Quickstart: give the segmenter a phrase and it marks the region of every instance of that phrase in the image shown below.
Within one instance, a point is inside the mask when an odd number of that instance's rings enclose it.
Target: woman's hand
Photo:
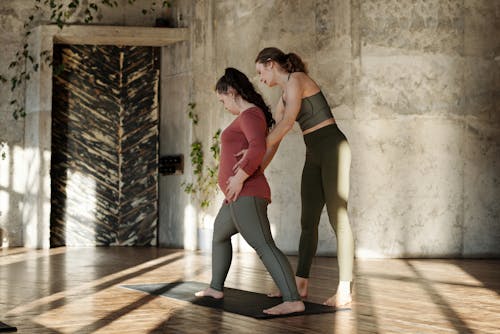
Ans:
[[[244,181],[240,180],[241,179],[235,176],[230,176],[227,182],[226,193],[226,198],[228,202],[232,202],[236,200],[238,197],[242,189]]]
[[[238,159],[238,160],[236,164],[233,167],[233,173],[234,171],[235,175],[240,167],[240,161],[241,161],[245,158],[246,152],[247,154],[248,149],[242,149],[241,151],[233,155]]]
[[[238,197],[242,189],[243,185],[245,181],[249,176],[243,169],[239,168],[237,173],[233,176],[229,177],[227,181],[226,194],[226,200],[229,202],[235,201]]]

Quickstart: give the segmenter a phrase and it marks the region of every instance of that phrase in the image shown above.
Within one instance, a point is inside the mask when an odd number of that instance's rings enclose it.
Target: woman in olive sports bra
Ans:
[[[265,169],[275,154],[282,139],[292,128],[295,121],[299,123],[303,133],[306,146],[306,158],[301,181],[301,232],[298,264],[296,272],[296,283],[301,296],[307,296],[309,273],[312,261],[317,249],[318,237],[318,227],[322,210],[326,204],[330,223],[336,233],[337,241],[337,254],[339,269],[339,283],[336,294],[326,300],[325,304],[338,307],[348,305],[352,302],[350,287],[352,279],[354,256],[354,239],[348,219],[340,219],[339,210],[347,209],[347,200],[341,197],[338,192],[339,148],[342,142],[347,142],[346,138],[337,126],[327,102],[319,87],[307,74],[306,68],[300,57],[293,53],[286,54],[276,48],[266,48],[261,50],[256,58],[256,69],[262,82],[270,87],[279,86],[283,92],[282,98],[279,100],[275,114],[276,125],[267,137],[267,151],[260,168]],[[280,296],[279,292],[270,296]]]

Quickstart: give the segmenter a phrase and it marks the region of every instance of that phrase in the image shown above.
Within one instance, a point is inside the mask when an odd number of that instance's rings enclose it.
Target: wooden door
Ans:
[[[156,245],[158,206],[157,168],[158,160],[158,50],[150,47],[130,47],[75,45],[57,45],[54,50],[53,79],[51,185],[51,247],[60,246]]]

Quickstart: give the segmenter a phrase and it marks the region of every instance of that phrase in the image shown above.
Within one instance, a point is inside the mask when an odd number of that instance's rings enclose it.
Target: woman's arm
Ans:
[[[261,167],[264,171],[265,170],[275,155],[283,138],[292,128],[300,110],[302,99],[302,90],[300,82],[297,78],[291,77],[289,83],[286,88],[286,94],[285,98],[286,102],[286,107],[283,103],[283,99],[280,98],[277,107],[275,115],[276,125],[266,138],[266,145],[267,149],[262,162]]]
[[[266,137],[266,151],[263,158],[260,166],[262,170],[265,170],[273,158],[277,151],[281,141],[276,144],[270,147]],[[283,119],[284,111],[284,107],[282,99],[279,99],[276,111],[273,116],[274,119],[277,123]],[[237,157],[241,157],[241,160],[238,161],[233,168],[233,172],[237,172],[240,167],[240,163],[246,156],[247,148],[234,155]]]
[[[282,97],[279,99],[274,117],[276,124],[272,131],[268,135],[266,139],[266,151],[261,164],[262,170],[265,170],[273,158],[277,151],[281,141],[284,137],[293,127],[295,121],[300,110],[302,99],[302,86],[299,79],[295,78],[292,76],[286,88],[286,107],[283,103]],[[236,172],[240,167],[241,160],[236,163],[233,169]],[[245,158],[246,154],[246,150],[243,150],[236,155]]]
[[[267,147],[267,149],[262,161],[261,165],[261,169],[264,170],[265,170],[272,160],[278,149],[280,142],[278,142],[278,143],[271,147]]]
[[[300,110],[302,99],[302,88],[299,80],[292,76],[289,81],[286,88],[285,97],[286,105],[283,105],[282,99],[279,100],[277,111],[276,124],[272,131],[268,135],[266,140],[267,148],[277,147],[286,134],[292,129],[295,121]]]
[[[261,110],[254,109],[243,112],[240,116],[240,127],[248,142],[248,148],[244,156],[240,161],[240,166],[235,175],[229,178],[227,182],[226,193],[226,197],[228,201],[232,201],[236,200],[243,186],[244,181],[258,169],[261,164],[266,151],[266,122],[263,114]]]

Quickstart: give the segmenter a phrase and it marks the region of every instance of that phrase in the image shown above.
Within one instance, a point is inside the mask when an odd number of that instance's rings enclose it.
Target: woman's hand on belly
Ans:
[[[241,180],[235,176],[231,176],[227,181],[226,194],[226,198],[228,202],[230,202],[235,201],[238,197],[241,191],[243,186],[244,180]]]

